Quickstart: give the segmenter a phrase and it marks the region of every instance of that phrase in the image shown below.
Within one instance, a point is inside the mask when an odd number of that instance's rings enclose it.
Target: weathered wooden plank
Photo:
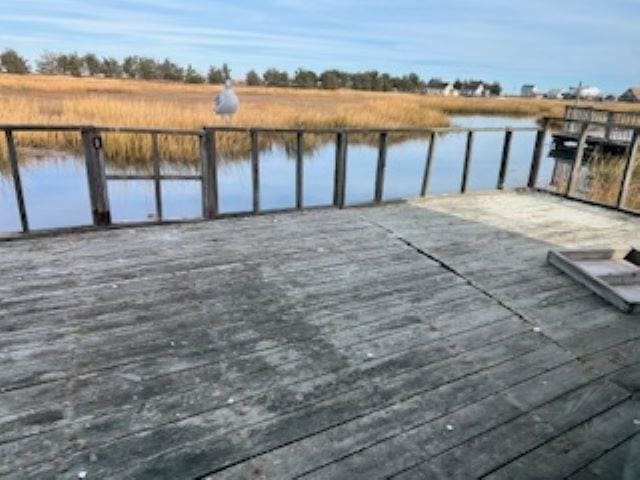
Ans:
[[[565,478],[589,463],[620,443],[640,432],[640,424],[634,422],[640,410],[640,402],[631,400],[612,408],[516,459],[485,477],[492,480],[522,478]]]
[[[441,413],[439,405],[445,403],[447,412],[452,412],[497,394],[540,374],[553,369],[570,358],[555,346],[548,346],[513,358],[507,362],[499,362],[485,370],[472,373],[475,367],[471,368],[466,376],[426,392],[368,416],[360,418],[300,441],[294,448],[298,451],[313,452],[306,463],[299,463],[288,447],[282,447],[259,457],[253,458],[235,467],[224,470],[211,478],[237,478],[254,468],[258,468],[269,478],[308,474],[318,469],[330,468],[331,463],[358,453],[365,448],[372,447],[386,438],[390,438],[436,419]]]
[[[637,453],[640,446],[640,434],[637,434],[611,449],[589,465],[569,476],[569,480],[598,480],[621,479],[631,479],[640,478],[640,457]]]
[[[197,475],[241,461],[242,465],[225,472],[230,475],[263,462],[263,473],[285,478],[289,472],[330,477],[374,478],[399,471],[462,446],[540,408],[559,395],[603,376],[626,391],[636,389],[640,328],[564,282],[544,264],[545,240],[565,247],[631,241],[639,235],[637,223],[618,214],[541,195],[499,194],[432,199],[420,203],[367,209],[322,211],[189,225],[112,231],[2,244],[3,268],[0,274],[0,363],[3,377],[21,388],[0,393],[0,400],[10,415],[0,413],[0,444],[22,476],[73,473],[81,467],[114,478],[147,474],[175,476],[177,469]],[[551,415],[552,438],[534,433],[530,447],[508,450],[493,460],[488,472],[521,458],[580,430],[577,416],[568,424]],[[600,447],[586,436],[570,464],[576,468]],[[596,393],[586,404],[607,406]],[[478,452],[491,454],[488,442]],[[571,360],[581,355],[586,366]]]
[[[503,424],[428,460],[416,468],[425,475],[433,475],[433,478],[443,478],[460,479],[484,476],[511,459],[538,447],[590,419],[620,404],[630,397],[629,392],[603,381],[597,381],[561,396]],[[522,400],[530,404],[531,398]],[[481,451],[482,455],[472,454]]]

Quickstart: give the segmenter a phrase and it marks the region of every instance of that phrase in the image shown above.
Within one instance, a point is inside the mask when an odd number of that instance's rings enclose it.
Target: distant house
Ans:
[[[619,101],[632,102],[640,102],[640,87],[632,87],[627,90],[621,95],[618,98]]]
[[[577,99],[575,98],[583,99],[598,100],[603,98],[602,92],[599,88],[590,86],[583,86],[579,88],[572,87],[562,95],[564,99]]]
[[[545,98],[554,99],[559,99],[563,98],[563,94],[565,93],[563,89],[552,89],[547,91],[544,95]]]
[[[521,87],[521,94],[519,94],[523,97],[536,97],[540,96],[540,93],[536,85],[532,84],[526,84]]]
[[[463,83],[460,89],[460,94],[463,96],[474,97],[478,97],[485,96],[485,84],[480,81],[474,81],[472,82],[467,82]]]
[[[427,95],[453,96],[458,94],[458,91],[454,87],[453,83],[447,82],[437,79],[431,79],[426,85],[422,91]]]

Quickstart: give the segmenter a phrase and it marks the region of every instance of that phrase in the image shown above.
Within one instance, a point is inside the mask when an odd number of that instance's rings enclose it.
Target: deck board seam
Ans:
[[[629,400],[632,397],[629,391],[612,382],[609,382],[624,390],[628,395],[609,407],[590,416],[577,423],[570,426],[559,431],[554,431],[553,435],[543,441],[538,443],[525,451],[493,468],[479,477],[480,480],[486,478],[493,473],[525,456],[529,453],[549,443],[568,432],[585,424],[597,417],[602,415],[608,412]],[[638,433],[636,432],[630,436],[632,436]],[[586,466],[592,462],[588,462]]]
[[[580,466],[564,477],[563,476],[564,480],[568,480],[574,475],[583,470],[587,469],[597,461],[616,448],[640,434],[638,432],[634,432],[629,435],[623,439],[603,450],[600,454],[586,462],[580,465]]]
[[[588,386],[600,381],[609,382],[606,375],[599,375],[581,384],[550,398],[531,409],[525,411],[505,421],[495,425],[464,440],[447,448],[441,452],[423,459],[392,474],[389,478],[393,478],[404,472],[417,468],[424,464],[449,452],[492,431],[496,430],[538,410],[560,399]],[[627,394],[611,406],[589,417],[587,421],[629,400],[631,396],[626,389],[621,389]],[[545,444],[572,429],[584,423],[584,421],[582,421],[558,432],[552,437],[530,449],[526,453]],[[498,468],[495,468],[490,471],[483,473],[480,478],[484,478]],[[520,455],[499,466],[502,467],[521,456]]]
[[[465,275],[456,268],[441,258],[419,247],[395,231],[371,219],[363,218],[363,220],[386,231],[389,235],[401,242],[421,255],[435,262],[448,271],[460,278],[473,288],[494,301],[500,306],[504,308],[533,328],[538,324],[522,312],[511,306],[469,277]],[[548,340],[565,351],[569,351],[566,347],[552,337],[541,332]]]
[[[233,463],[198,476],[196,480],[203,480],[208,476],[216,474],[240,464],[269,453],[273,451],[317,435],[388,408],[406,401],[411,398],[443,387],[474,375],[477,375],[492,369],[509,363],[516,359],[530,354],[536,350],[530,350],[486,367],[457,377],[453,380],[437,385],[433,388],[416,392],[405,398],[355,416],[351,418],[304,436],[242,459]],[[299,474],[295,478],[301,478],[326,466],[340,461],[388,440],[426,424],[430,423],[485,399],[503,392],[551,371],[568,365],[578,360],[574,357],[545,369],[525,378],[497,390],[471,403],[463,404],[458,408],[432,418],[425,422],[420,423],[354,451],[344,456]]]

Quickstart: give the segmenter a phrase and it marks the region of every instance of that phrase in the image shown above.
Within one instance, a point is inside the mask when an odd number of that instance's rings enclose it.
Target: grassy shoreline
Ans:
[[[213,98],[222,86],[181,84],[171,82],[57,76],[0,74],[0,98],[4,107],[0,112],[0,124],[59,124],[197,129],[223,124],[213,113]],[[563,116],[566,101],[504,97],[498,98],[437,97],[406,93],[341,90],[334,91],[240,86],[236,90],[242,105],[233,122],[235,126],[289,127],[310,128],[371,127],[444,127],[449,125],[451,115],[488,115],[538,118],[544,116]],[[150,168],[151,138],[147,135],[105,134],[105,152],[114,165]],[[19,148],[76,151],[80,151],[80,135],[72,132],[24,132],[14,134]],[[193,164],[199,159],[199,148],[195,138],[181,137],[160,137],[163,159],[179,163]],[[217,139],[220,153],[230,159],[247,154],[250,145],[248,135],[224,134]],[[276,143],[284,144],[287,149],[293,149],[294,136],[278,135],[261,135],[259,148],[265,149]],[[640,111],[640,105],[597,102],[596,107],[627,111]],[[312,150],[326,140],[319,136],[306,137],[308,149]],[[596,181],[599,197],[610,198],[606,181]],[[0,151],[0,169],[7,170],[6,146],[2,140]],[[364,137],[353,141],[373,144],[376,140]],[[603,167],[601,180],[611,177]],[[634,187],[633,198],[640,197]]]

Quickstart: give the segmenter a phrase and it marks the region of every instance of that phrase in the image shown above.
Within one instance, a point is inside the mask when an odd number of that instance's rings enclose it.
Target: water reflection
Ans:
[[[84,163],[82,159],[68,154],[52,154],[39,161],[26,161],[21,157],[21,170],[29,219],[33,229],[89,224],[91,220]],[[295,203],[295,135],[287,134],[272,138],[264,137],[260,156],[261,208],[266,209],[293,207]],[[392,199],[418,195],[420,191],[429,139],[425,137],[403,138],[390,133],[389,138],[384,190],[384,199]],[[335,136],[315,139],[304,151],[304,202],[306,206],[332,204],[335,155]],[[373,196],[377,157],[377,136],[365,139],[350,138],[347,160],[346,201],[350,204],[372,201]],[[235,212],[252,210],[250,159],[248,155],[233,154],[219,159],[219,208],[221,212]],[[152,181],[108,181],[113,221],[146,221],[155,215],[154,185]],[[459,190],[467,134],[438,135],[429,194],[451,193]],[[469,190],[495,189],[504,134],[500,132],[477,132],[469,181]],[[201,216],[201,187],[198,181],[166,181],[161,182],[164,218],[191,218]],[[525,186],[527,178],[535,132],[514,132],[510,161],[506,182],[507,187]],[[0,173],[0,231],[19,231],[19,223],[11,178]],[[535,120],[479,116],[454,118],[454,124],[463,127],[535,127]],[[199,174],[198,165],[188,161],[163,162],[162,174]],[[152,173],[148,163],[140,166],[107,162],[110,173]],[[542,166],[541,177],[550,176],[553,167]],[[161,141],[161,154],[165,144]]]

